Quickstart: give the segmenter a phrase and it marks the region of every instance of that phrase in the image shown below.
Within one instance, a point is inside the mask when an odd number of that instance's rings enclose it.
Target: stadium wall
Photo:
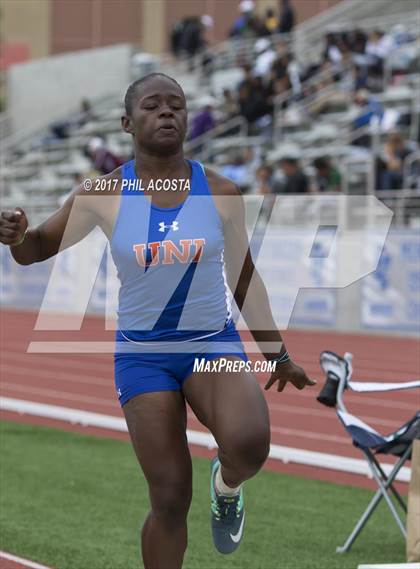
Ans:
[[[161,53],[169,50],[169,40],[170,32],[175,22],[187,16],[207,14],[212,16],[215,25],[207,31],[207,38],[211,44],[225,40],[234,21],[239,15],[239,0],[35,0],[25,2],[13,0],[0,0],[2,25],[2,43],[26,42],[31,59],[49,55],[122,43],[133,43],[146,52]],[[297,23],[301,23],[327,9],[338,4],[341,0],[292,0]],[[278,12],[280,0],[255,0],[257,13],[263,14],[269,6]]]
[[[26,130],[29,135],[71,112],[79,111],[81,99],[86,97],[92,99],[116,94],[120,99],[130,80],[132,47],[127,44],[113,46],[59,55],[12,66],[9,71],[7,88],[8,108],[13,132],[18,133]]]

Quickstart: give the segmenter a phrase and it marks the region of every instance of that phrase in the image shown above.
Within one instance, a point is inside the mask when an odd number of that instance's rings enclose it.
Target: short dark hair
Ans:
[[[293,156],[284,156],[284,157],[280,159],[280,164],[285,163],[293,165],[298,165],[299,161],[298,158],[297,158]]]
[[[124,100],[125,109],[126,115],[131,115],[134,101],[136,93],[138,86],[139,86],[156,77],[163,77],[171,81],[178,86],[183,94],[183,90],[179,83],[173,78],[161,72],[153,72],[141,78],[136,80],[132,83],[131,83],[126,92]]]
[[[329,168],[330,164],[330,162],[328,158],[326,157],[319,157],[315,159],[314,158],[313,165],[316,169],[322,169]]]

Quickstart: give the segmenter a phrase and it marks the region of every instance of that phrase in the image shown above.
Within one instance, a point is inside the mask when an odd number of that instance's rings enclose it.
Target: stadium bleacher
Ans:
[[[229,88],[235,93],[235,87],[243,78],[242,64],[255,60],[256,39],[228,40],[212,50],[212,72],[208,81],[202,83],[202,70],[197,55],[193,64],[184,60],[175,62],[166,56],[149,58],[142,67],[138,53],[133,58],[133,80],[141,73],[159,69],[176,77],[187,94],[190,118],[202,109],[206,94],[212,96],[212,112],[216,121],[216,127],[195,139],[186,141],[185,149],[188,156],[196,158],[217,169],[236,162],[246,166],[244,153],[247,148],[259,148],[259,163],[274,168],[274,177],[281,179],[279,160],[287,155],[298,156],[312,186],[314,171],[311,163],[318,157],[328,157],[341,174],[341,190],[347,193],[372,194],[379,190],[378,179],[374,172],[389,132],[400,132],[411,149],[403,165],[403,188],[387,188],[386,203],[400,213],[395,219],[415,223],[416,216],[401,213],[401,209],[419,207],[418,152],[420,113],[419,89],[420,33],[410,10],[402,16],[386,2],[386,10],[373,21],[369,19],[369,3],[355,3],[351,18],[342,5],[316,17],[323,20],[324,28],[322,34],[310,21],[298,26],[292,34],[270,37],[268,49],[277,50],[277,58],[289,54],[288,86],[276,95],[275,88],[269,96],[271,112],[262,119],[249,123],[240,111],[234,116],[224,116],[222,89]],[[24,196],[27,207],[35,222],[54,209],[80,178],[92,172],[92,164],[86,155],[85,147],[93,137],[101,137],[110,150],[124,159],[131,157],[131,141],[121,130],[122,102],[115,96],[109,95],[91,103],[95,119],[72,129],[68,138],[55,138],[45,129],[36,136],[26,137],[12,136],[2,141],[5,154],[0,183],[5,207],[11,206]],[[328,37],[349,38],[355,29],[368,35],[375,29],[382,29],[394,43],[384,63],[378,82],[374,75],[367,96],[380,106],[382,115],[379,121],[374,119],[360,127],[355,120],[360,110],[354,103],[356,91],[354,80],[355,66],[361,55],[341,49],[340,61],[332,61],[328,54]],[[255,168],[250,168],[246,191],[255,185]],[[308,37],[306,43],[301,41],[302,30],[306,30]],[[268,85],[270,77],[268,72],[263,79],[263,84]]]

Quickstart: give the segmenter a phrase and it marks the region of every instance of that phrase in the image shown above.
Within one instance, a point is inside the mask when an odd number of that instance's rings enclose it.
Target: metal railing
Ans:
[[[420,171],[420,150],[416,150],[408,155],[405,159],[403,163],[403,187],[410,187],[415,184],[420,191],[420,177],[419,179]],[[418,164],[418,169],[413,169],[414,164]]]
[[[393,223],[394,226],[401,227],[412,226],[420,228],[420,191],[411,189],[401,189],[399,190],[381,190],[376,193],[376,197],[382,201],[388,208],[392,210],[394,214]]]
[[[211,130],[196,138],[185,143],[184,148],[185,153],[189,155],[193,154],[199,158],[203,150],[208,143],[215,138],[223,136],[234,129],[238,129],[237,136],[246,137],[247,135],[248,125],[246,120],[243,116],[239,115],[217,125]]]

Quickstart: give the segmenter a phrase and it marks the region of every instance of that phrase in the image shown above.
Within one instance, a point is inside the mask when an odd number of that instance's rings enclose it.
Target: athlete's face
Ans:
[[[155,154],[171,154],[179,151],[185,137],[187,126],[187,118],[186,101],[183,91],[173,82],[163,77],[156,77],[137,87],[136,96],[133,101],[131,115],[124,116],[122,120],[123,129],[134,136],[136,145]]]

